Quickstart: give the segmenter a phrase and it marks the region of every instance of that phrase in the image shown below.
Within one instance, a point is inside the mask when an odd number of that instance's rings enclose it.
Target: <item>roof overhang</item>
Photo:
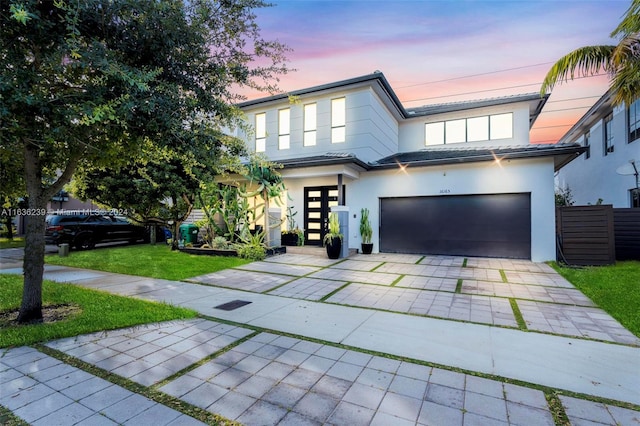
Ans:
[[[276,161],[283,166],[281,173],[284,179],[302,178],[328,176],[335,176],[339,174],[355,179],[360,178],[360,173],[370,169],[370,165],[350,154],[333,154],[329,153],[325,155]]]
[[[397,154],[383,159],[374,164],[370,164],[372,170],[391,169],[401,166],[405,168],[421,167],[489,161],[498,161],[516,159],[523,159],[547,157],[553,157],[555,172],[563,167],[587,149],[577,144],[535,145],[530,145],[488,148],[456,149],[427,149],[419,151]]]

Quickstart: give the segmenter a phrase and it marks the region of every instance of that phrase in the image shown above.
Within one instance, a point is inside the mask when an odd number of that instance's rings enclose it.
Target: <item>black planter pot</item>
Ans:
[[[361,243],[361,249],[363,254],[371,254],[373,249],[373,243]]]
[[[297,246],[298,244],[298,235],[294,233],[282,233],[281,236],[281,244],[285,246]]]
[[[328,257],[331,259],[337,259],[340,257],[342,245],[342,241],[340,237],[333,237],[326,245],[326,249]]]

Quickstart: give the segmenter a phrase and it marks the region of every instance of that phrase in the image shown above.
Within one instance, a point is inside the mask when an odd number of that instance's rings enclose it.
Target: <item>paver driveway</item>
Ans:
[[[301,299],[435,317],[517,328],[524,327],[530,331],[551,333],[640,346],[640,340],[627,330],[546,264],[521,260],[387,254],[357,255],[341,260],[331,260],[318,256],[295,254],[287,254],[272,257],[237,268],[192,278],[187,281],[217,286]],[[518,325],[517,314],[522,314],[525,323]]]

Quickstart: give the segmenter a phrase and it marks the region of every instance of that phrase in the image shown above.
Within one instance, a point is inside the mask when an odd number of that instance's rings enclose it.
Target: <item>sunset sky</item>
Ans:
[[[574,49],[585,45],[616,44],[617,40],[608,37],[630,5],[630,0],[573,0],[479,1],[430,0],[408,1],[350,0],[346,1],[274,0],[274,7],[257,10],[258,21],[265,39],[277,39],[293,49],[289,55],[290,67],[298,70],[281,78],[280,88],[289,91],[363,75],[379,70],[383,72],[405,107],[409,108],[423,105],[537,92],[547,71],[557,59]],[[554,143],[588,110],[607,89],[608,77],[600,76],[571,81],[556,87],[531,132],[531,142]],[[265,96],[251,93],[250,98]]]

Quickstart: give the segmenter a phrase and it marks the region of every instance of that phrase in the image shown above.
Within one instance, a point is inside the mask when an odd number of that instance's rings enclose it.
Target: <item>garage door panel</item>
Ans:
[[[457,196],[383,198],[381,204],[380,250],[384,252],[414,253],[523,258],[530,258],[531,232],[530,195],[526,194],[501,194]]]

